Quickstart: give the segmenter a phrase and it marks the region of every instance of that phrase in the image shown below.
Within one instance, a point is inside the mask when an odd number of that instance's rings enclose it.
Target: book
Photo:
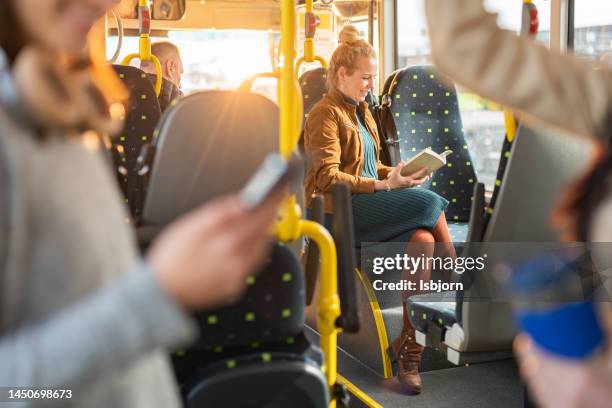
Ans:
[[[440,154],[439,154],[428,148],[426,148],[407,161],[400,173],[403,176],[408,176],[416,172],[423,167],[427,167],[430,173],[435,171],[447,164],[446,157],[454,152],[447,150]]]

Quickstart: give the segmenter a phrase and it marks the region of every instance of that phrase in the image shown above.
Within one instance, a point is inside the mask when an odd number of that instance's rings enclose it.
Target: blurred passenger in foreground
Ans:
[[[268,227],[274,221],[282,194],[278,193],[264,205],[249,211],[235,194],[219,198],[179,219],[159,236],[144,260],[139,257],[131,227],[125,223],[125,209],[96,135],[120,128],[121,105],[112,99],[123,90],[113,72],[104,65],[92,65],[82,56],[89,30],[115,4],[117,0],[8,0],[0,3],[0,362],[0,385],[14,388],[37,387],[71,390],[70,405],[88,407],[148,408],[181,406],[176,385],[168,362],[167,351],[189,343],[197,337],[197,327],[187,311],[220,306],[244,291],[247,277],[263,265],[269,249]],[[51,405],[65,406],[66,400],[46,401]],[[109,83],[118,88],[116,93],[109,93]]]
[[[544,45],[522,38],[497,26],[495,15],[486,11],[481,0],[425,0],[434,61],[443,73],[480,95],[516,110],[525,122],[552,125],[593,141],[597,146],[598,154],[596,162],[590,172],[572,190],[563,206],[564,227],[577,240],[584,242],[612,242],[612,70],[605,66],[593,64],[569,55],[560,55],[547,49]],[[597,364],[590,365],[557,359],[540,350],[523,334],[517,342],[517,352],[522,361],[523,372],[538,403],[544,407],[607,407],[612,399],[612,355],[606,353]],[[599,252],[594,254],[601,271],[612,266],[612,253]],[[611,311],[602,308],[603,318],[609,318]]]

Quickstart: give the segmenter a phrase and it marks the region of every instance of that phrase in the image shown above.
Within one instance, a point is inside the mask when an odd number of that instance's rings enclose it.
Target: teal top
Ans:
[[[357,113],[356,112],[357,123],[358,121],[359,132],[363,146],[364,157],[364,164],[361,175],[364,177],[378,179],[376,151],[374,140],[372,136]]]

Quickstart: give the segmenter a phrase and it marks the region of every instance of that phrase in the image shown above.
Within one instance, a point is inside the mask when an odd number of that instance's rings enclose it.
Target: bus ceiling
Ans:
[[[280,31],[280,0],[186,0],[186,11],[183,18],[177,21],[163,20],[153,20],[150,27],[154,30],[191,30],[214,29],[240,29]],[[138,20],[126,18],[123,22],[125,29],[138,29]],[[114,18],[108,18],[109,27],[114,27]],[[125,2],[130,2],[134,0],[122,0],[121,6]]]
[[[151,23],[151,30],[191,30],[214,29],[240,29],[280,31],[280,0],[185,0],[185,14],[180,20],[161,20],[154,17]],[[372,0],[319,0],[315,2],[315,7],[330,7],[337,20],[345,22],[367,20]],[[122,0],[118,8],[123,17],[123,25],[126,30],[138,30],[138,19],[131,14],[136,0]],[[116,28],[115,19],[109,16],[107,23],[109,28]],[[299,0],[295,4],[299,10],[304,7],[305,0]],[[158,3],[169,0],[153,0],[154,11]]]

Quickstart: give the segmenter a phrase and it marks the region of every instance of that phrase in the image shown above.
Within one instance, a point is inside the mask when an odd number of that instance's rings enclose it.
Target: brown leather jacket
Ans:
[[[352,193],[374,193],[375,179],[361,176],[364,162],[364,154],[357,119],[355,115],[357,108],[365,119],[366,127],[374,139],[378,164],[378,179],[385,179],[392,168],[382,164],[379,159],[379,137],[377,132],[376,123],[365,102],[360,102],[358,107],[349,101],[338,91],[332,91],[316,104],[310,112],[305,125],[304,134],[305,151],[308,163],[308,167],[305,183],[306,204],[309,208],[314,194],[323,193],[325,198],[325,212],[332,213],[331,186],[338,181],[347,182],[350,186]]]

